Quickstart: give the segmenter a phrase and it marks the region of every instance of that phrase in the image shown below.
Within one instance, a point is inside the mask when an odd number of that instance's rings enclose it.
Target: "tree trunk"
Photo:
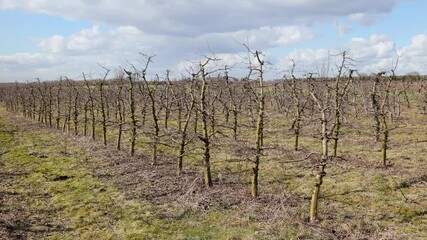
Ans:
[[[207,85],[206,78],[204,70],[204,66],[200,65],[200,69],[201,75],[203,81],[201,91],[201,99],[200,106],[202,121],[203,135],[202,140],[204,144],[204,155],[203,153],[204,161],[204,182],[206,187],[212,187],[213,183],[212,183],[210,167],[210,139],[208,127],[208,118],[209,118],[206,107],[206,99]]]
[[[323,178],[326,174],[325,172],[325,168],[327,163],[328,155],[328,143],[329,141],[327,133],[327,127],[326,110],[324,107],[321,111],[322,117],[322,158],[319,167],[319,171],[316,176],[316,181],[313,189],[310,208],[310,222],[314,222],[318,220],[318,203],[320,191],[321,187],[323,183]]]
[[[263,142],[264,115],[264,108],[265,102],[264,93],[263,68],[264,62],[261,58],[261,52],[255,51],[254,55],[257,59],[259,64],[259,83],[258,90],[259,92],[257,97],[258,107],[258,115],[256,131],[256,147],[255,160],[254,165],[252,169],[251,190],[252,197],[256,198],[258,195],[258,185],[259,169],[260,159],[262,154]]]
[[[105,102],[104,91],[103,89],[104,81],[101,81],[99,85],[100,99],[100,103],[102,122],[103,140],[103,145],[106,146],[107,146],[107,132],[106,119]]]
[[[131,156],[134,156],[135,152],[136,133],[137,123],[136,117],[135,114],[135,102],[133,88],[134,90],[134,83],[132,77],[132,73],[130,72],[125,72],[128,74],[129,84],[129,97],[130,109],[131,127],[131,131],[130,148],[130,152]]]
[[[383,117],[383,128],[382,132],[383,136],[382,143],[382,158],[383,166],[386,167],[387,165],[387,155],[388,141],[389,131],[387,126],[386,117]]]

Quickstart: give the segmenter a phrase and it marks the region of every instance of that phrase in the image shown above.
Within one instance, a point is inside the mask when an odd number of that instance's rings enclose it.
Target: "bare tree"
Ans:
[[[260,160],[262,155],[264,140],[263,142],[264,134],[265,103],[264,84],[264,67],[265,63],[264,59],[264,55],[260,50],[252,51],[246,44],[242,44],[247,50],[249,54],[248,60],[249,62],[249,73],[246,78],[248,82],[251,76],[254,72],[257,74],[257,78],[258,84],[257,89],[252,88],[250,82],[246,85],[251,91],[254,96],[257,103],[257,110],[256,133],[255,159],[252,167],[251,188],[251,195],[255,198],[259,195],[258,190],[258,186],[259,170]],[[253,65],[251,60],[252,56],[255,60],[257,64]]]
[[[240,107],[241,105],[239,99],[238,101],[239,96],[237,94],[237,90],[235,86],[235,84],[230,83],[229,71],[230,67],[226,66],[224,68],[224,79],[225,79],[229,97],[231,105],[231,111],[233,115],[233,125],[232,123],[233,136],[234,140],[237,140],[238,132],[238,116],[240,112]],[[228,120],[228,116],[227,114],[227,118]]]
[[[88,92],[90,112],[91,116],[91,136],[94,141],[96,138],[96,124],[95,105],[95,98],[92,87],[88,80],[87,79],[85,74],[83,72],[82,76],[83,75],[84,80],[87,92]]]
[[[61,111],[61,98],[62,84],[62,77],[61,77],[59,82],[58,83],[56,94],[56,111],[57,109],[56,118],[56,128],[59,129],[60,129]]]
[[[321,160],[317,165],[318,171],[315,176],[316,180],[312,193],[310,208],[310,222],[315,222],[318,218],[318,207],[319,195],[321,187],[323,183],[323,179],[326,175],[325,169],[327,165],[329,158],[329,141],[331,137],[330,117],[331,113],[330,99],[331,97],[331,89],[326,83],[323,92],[323,97],[321,98],[318,93],[316,93],[314,84],[311,88],[310,93],[314,101],[317,106],[317,110],[320,116],[321,128],[322,151]]]
[[[160,133],[159,118],[159,114],[158,107],[156,101],[156,92],[158,81],[154,81],[153,84],[149,84],[147,78],[146,73],[151,62],[154,56],[149,56],[142,54],[145,58],[145,65],[140,74],[151,104],[151,114],[153,123],[153,127],[151,135],[152,141],[152,151],[151,162],[154,166],[157,162],[158,156],[158,148],[160,141]],[[141,93],[143,92],[141,89]]]
[[[77,88],[75,84],[73,84],[74,96],[73,116],[74,130],[74,134],[77,135],[78,135],[78,126],[79,120],[78,122],[79,110],[79,100],[80,102],[79,94],[80,94],[78,89]]]
[[[187,90],[183,87],[183,83],[178,85],[179,89],[175,89],[171,82],[169,78],[169,72],[167,72],[166,80],[173,97],[173,102],[176,104],[178,113],[177,119],[178,123],[178,128],[179,138],[178,142],[179,146],[179,151],[177,165],[177,172],[179,176],[183,170],[183,161],[186,154],[186,146],[190,143],[191,139],[189,137],[188,129],[191,119],[193,113],[197,103],[195,91],[196,89],[195,84],[197,77],[197,73],[191,73],[191,79]],[[190,99],[186,98],[188,92]],[[184,112],[184,117],[182,116]]]
[[[342,54],[342,59],[341,64],[338,68],[338,74],[335,79],[334,96],[335,97],[334,102],[334,117],[335,121],[333,129],[333,156],[335,157],[337,156],[338,142],[341,132],[342,119],[343,109],[343,104],[344,98],[347,92],[349,85],[352,80],[352,75],[355,70],[349,69],[349,76],[342,87],[340,83],[346,67],[346,61],[349,59],[345,50]]]
[[[382,139],[382,144],[381,148],[382,156],[382,162],[384,167],[388,166],[387,165],[387,153],[389,138],[390,127],[388,122],[389,122],[388,118],[392,116],[389,115],[391,114],[388,107],[390,94],[390,90],[392,82],[396,78],[394,70],[392,70],[390,75],[387,80],[383,89],[382,95],[382,99],[381,103],[379,107],[379,114],[381,127]]]
[[[211,149],[210,150],[211,141],[210,143],[211,134],[209,131],[209,116],[207,108],[208,105],[206,97],[207,96],[208,86],[206,77],[212,72],[207,72],[205,68],[210,62],[216,59],[207,57],[205,61],[199,64],[199,71],[198,75],[199,75],[202,81],[202,85],[200,95],[200,109],[202,124],[202,132],[203,130],[202,136],[199,136],[199,138],[204,144],[204,152],[203,157],[204,161],[204,182],[207,187],[212,187],[211,167],[210,158],[211,157],[210,153]]]
[[[373,116],[375,124],[375,140],[378,142],[380,138],[381,123],[380,120],[380,106],[379,93],[378,86],[380,82],[380,78],[386,73],[384,72],[380,72],[374,77],[374,81],[373,86],[371,93],[371,100]]]
[[[104,146],[107,146],[107,124],[106,107],[105,100],[104,85],[106,84],[105,81],[110,71],[110,70],[100,65],[105,71],[105,73],[103,77],[99,82],[98,85],[98,89],[100,98],[99,101],[101,112],[102,122],[103,142]]]
[[[118,124],[118,130],[116,146],[117,150],[121,150],[121,143],[123,131],[123,126],[125,123],[125,105],[123,99],[123,90],[124,86],[123,79],[123,75],[119,76],[118,81],[116,85],[116,107],[118,121],[117,126]]]
[[[127,74],[129,82],[128,88],[129,96],[128,94],[129,102],[129,106],[131,123],[131,127],[130,148],[130,155],[134,157],[135,151],[135,147],[137,131],[136,106],[135,108],[134,84],[135,85],[133,78],[133,73],[130,71],[126,71],[124,68],[123,71]]]
[[[290,85],[290,89],[294,107],[294,117],[291,128],[293,130],[294,134],[294,150],[297,151],[299,150],[299,140],[300,132],[302,128],[302,119],[304,111],[308,102],[308,99],[304,97],[304,93],[302,89],[297,82],[297,78],[295,77],[294,72],[296,65],[297,64],[293,61],[292,60],[291,76]]]

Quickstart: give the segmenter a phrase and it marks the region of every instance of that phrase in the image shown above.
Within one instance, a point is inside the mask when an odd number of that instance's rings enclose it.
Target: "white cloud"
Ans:
[[[64,37],[59,35],[57,35],[41,40],[38,44],[41,50],[48,52],[50,52],[56,54],[61,53],[64,49],[65,45],[65,39]]]
[[[398,50],[397,53],[400,57],[398,67],[402,69],[402,71],[406,73],[415,72],[415,71],[421,73],[426,74],[427,68],[427,35],[417,35],[412,38],[412,40],[410,44]]]
[[[192,45],[193,49],[201,50],[206,48],[208,45],[215,48],[213,50],[220,52],[226,52],[233,51],[239,43],[245,43],[254,48],[264,48],[280,46],[298,43],[314,38],[315,34],[308,27],[302,26],[290,26],[276,27],[264,26],[257,29],[241,30],[232,32],[214,33],[210,33],[200,36],[193,41]],[[188,40],[194,40],[193,38],[181,38],[187,44]]]
[[[373,24],[375,20],[375,16],[374,15],[369,13],[357,12],[358,13],[353,13],[348,15],[348,19],[355,21],[361,24],[366,26],[369,25]]]
[[[77,74],[83,71],[97,71],[97,62],[110,67],[125,66],[129,63],[140,64],[139,52],[158,55],[154,58],[153,71],[162,71],[166,68],[174,68],[178,71],[183,69],[185,60],[196,59],[211,50],[223,59],[224,64],[231,65],[240,63],[241,58],[236,52],[245,51],[238,43],[248,43],[252,49],[260,49],[267,52],[276,47],[291,46],[313,39],[319,35],[312,28],[314,22],[331,22],[338,17],[344,17],[362,24],[372,24],[378,16],[382,16],[390,11],[401,0],[384,0],[372,1],[364,0],[343,2],[338,0],[293,0],[289,1],[271,0],[239,0],[235,1],[215,0],[205,0],[201,1],[187,0],[174,1],[170,0],[148,0],[136,1],[98,0],[51,1],[45,0],[0,0],[0,9],[20,8],[32,12],[47,14],[67,19],[87,20],[95,24],[111,26],[111,30],[102,30],[97,26],[79,31],[67,36],[55,35],[38,41],[39,53],[4,56],[0,56],[0,67],[11,69],[11,67],[18,69],[21,63],[21,71],[33,72],[43,78],[51,79],[63,74]],[[378,63],[390,57],[393,52],[393,39],[383,35],[374,35],[368,38],[354,38],[341,48],[350,50],[354,58],[363,61],[364,66],[374,66],[374,62]],[[289,63],[289,59],[297,59],[305,67],[318,66],[328,61],[328,49],[296,49],[283,58],[272,53],[267,56],[271,62],[282,64]],[[400,49],[405,57],[423,59],[415,53],[424,49],[423,34],[405,48]],[[341,36],[350,30],[348,26],[336,21],[333,25]],[[408,64],[408,68],[415,69]]]
[[[407,54],[409,58],[409,56],[414,56],[416,57],[421,56],[425,56],[427,52],[427,35],[423,35],[419,34],[421,35],[416,35],[412,37],[412,41],[411,41],[410,45],[407,46],[403,48],[398,53],[404,55]]]
[[[2,72],[0,82],[6,82],[21,81],[31,80],[39,76],[35,73],[37,73],[39,69],[48,68],[48,67],[53,69],[58,66],[65,63],[59,59],[55,56],[50,54],[46,54],[38,53],[34,54],[26,53],[16,53],[12,55],[0,56],[0,68]]]
[[[19,53],[8,56],[0,56],[0,67],[3,72],[2,81],[23,81],[36,77],[44,79],[55,79],[61,75],[68,75],[75,78],[82,72],[91,73],[95,76],[103,71],[96,63],[112,68],[119,66],[127,67],[128,62],[141,66],[141,57],[138,52],[155,47],[160,48],[164,46],[165,50],[160,53],[167,57],[170,49],[185,46],[185,39],[172,46],[167,46],[168,41],[155,41],[156,39],[144,38],[145,34],[133,27],[120,27],[107,32],[99,32],[95,29],[90,29],[68,36],[55,36],[40,41],[39,45],[45,52],[35,54]],[[314,72],[325,75],[329,63],[329,76],[335,75],[337,63],[338,65],[341,57],[336,54],[343,50],[348,50],[351,58],[355,61],[353,67],[366,74],[391,69],[396,60],[393,39],[385,35],[373,35],[366,38],[354,38],[340,48],[328,49],[296,49],[281,57],[272,52],[266,52],[267,60],[272,63],[279,69],[286,70],[290,69],[291,60],[295,60],[297,64],[297,73],[301,75],[308,72]],[[400,58],[397,73],[402,74],[416,71],[427,75],[427,35],[417,35],[412,38],[411,43],[396,50]],[[187,46],[183,52],[177,49],[178,55],[173,55],[171,59],[163,60],[158,56],[154,58],[154,63],[150,69],[151,73],[161,73],[167,68],[172,70],[176,77],[202,59],[201,54],[196,53],[185,55],[180,55],[185,51],[189,51]],[[215,66],[233,66],[232,74],[243,76],[247,69],[247,65],[243,64],[246,56],[244,47],[230,40],[234,46],[236,52],[226,53],[215,52],[220,61]],[[76,38],[82,38],[82,33],[86,33],[90,36],[95,33],[96,38],[105,39],[109,38],[108,48],[93,47],[98,51],[83,51],[75,46],[74,51],[82,51],[82,54],[76,54],[69,49],[70,42],[75,42]],[[143,43],[150,45],[148,49],[144,47]],[[200,47],[204,40],[199,40]],[[268,69],[273,73],[274,69]],[[90,46],[99,46],[95,44]]]
[[[286,57],[284,61],[289,62],[292,60],[294,60],[298,62],[311,65],[312,64],[316,64],[323,61],[327,61],[330,54],[330,51],[327,49],[320,49],[316,50],[308,49],[296,49],[289,53]]]
[[[147,45],[149,44],[154,46],[160,44],[159,38],[155,36],[149,36],[132,26],[122,26],[110,31],[102,32],[97,25],[87,29],[83,29],[69,36],[65,36],[55,35],[51,37],[39,40],[38,47],[44,52],[61,55],[86,55],[102,53],[103,54],[110,52],[127,51],[131,49],[138,50],[141,45]]]
[[[266,34],[266,36],[272,35],[273,39],[271,45],[285,45],[297,43],[306,40],[314,38],[315,34],[309,29],[305,27],[301,27],[291,26],[289,27],[284,27],[266,28],[270,31],[273,31],[273,34]],[[273,40],[275,35],[277,40]]]
[[[55,1],[41,0],[0,0],[0,8],[21,8],[33,12],[44,13],[69,19],[80,19],[121,26],[134,26],[142,31],[154,34],[161,34],[187,36],[198,36],[212,32],[233,32],[243,29],[257,29],[264,26],[270,26],[302,24],[310,24],[326,17],[343,16],[348,16],[353,19],[366,22],[366,14],[375,15],[389,12],[401,0],[379,0],[375,1],[367,0],[352,1],[330,0],[279,1],[275,0],[242,0],[234,1],[218,0],[214,1],[210,0],[197,1],[189,0],[127,1],[126,3],[118,0],[59,0]]]
[[[334,64],[333,59],[332,63],[330,58],[331,53],[329,49],[319,49],[315,50],[311,49],[295,49],[279,61],[278,66],[281,69],[286,70],[290,70],[292,65],[293,60],[296,64],[296,68],[294,74],[297,76],[302,76],[308,72],[315,73],[321,75],[327,75],[327,71],[323,72],[322,69],[327,68],[327,64]]]
[[[351,31],[352,29],[351,27],[346,25],[342,23],[336,22],[335,23],[334,21],[333,26],[338,32],[338,34],[340,38],[344,38],[347,32]]]
[[[102,61],[111,65],[126,65],[128,60],[137,58],[139,52],[156,55],[155,62],[159,61],[164,66],[175,66],[177,62],[189,59],[196,59],[203,55],[211,50],[225,59],[230,59],[234,52],[245,50],[239,43],[247,43],[251,48],[258,49],[265,49],[273,47],[297,43],[305,40],[312,39],[315,35],[310,29],[304,26],[262,27],[258,29],[242,30],[234,32],[218,33],[210,33],[195,38],[183,36],[184,37],[174,37],[162,35],[149,35],[132,26],[121,26],[111,30],[103,32],[96,26],[88,29],[84,29],[69,36],[62,36],[56,35],[39,41],[38,45],[44,54],[48,54],[71,60],[80,56],[82,58],[93,58],[93,64],[101,58]]]
[[[42,66],[48,64],[53,64],[56,59],[51,55],[42,54],[38,53],[37,54],[23,53],[17,53],[12,55],[6,56],[0,56],[0,63],[9,67],[23,67],[21,68],[29,67]]]
[[[422,74],[427,74],[427,35],[417,35],[413,37],[410,44],[399,49],[395,49],[394,42],[391,37],[384,35],[372,35],[367,38],[353,38],[346,45],[339,48],[331,49],[298,49],[294,50],[283,57],[279,64],[282,69],[289,69],[291,65],[291,60],[296,60],[298,70],[302,74],[309,72],[314,72],[319,73],[329,64],[330,67],[329,72],[331,77],[336,70],[336,63],[338,65],[341,57],[338,53],[344,50],[349,51],[349,57],[354,60],[352,68],[358,69],[361,72],[368,74],[386,70],[387,71],[392,69],[396,63],[397,55],[400,56],[398,65],[396,70],[398,74],[404,74],[416,71]]]
[[[71,36],[67,44],[67,49],[71,51],[78,52],[94,51],[98,51],[103,48],[106,47],[107,43],[107,39],[105,39],[104,34],[102,34],[97,26],[95,26],[90,29],[85,29]]]
[[[352,54],[356,58],[360,61],[367,61],[373,58],[382,58],[390,56],[394,49],[394,41],[391,37],[384,35],[371,35],[368,39],[362,38],[355,38],[351,39],[347,47]]]

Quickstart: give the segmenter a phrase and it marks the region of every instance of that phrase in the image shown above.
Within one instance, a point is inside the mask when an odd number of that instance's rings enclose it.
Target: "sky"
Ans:
[[[267,73],[270,78],[279,78],[289,73],[293,60],[296,64],[295,72],[300,76],[309,73],[333,76],[340,61],[340,52],[348,51],[348,68],[357,69],[360,74],[370,74],[395,68],[398,74],[414,73],[427,74],[427,0],[360,0],[356,1],[330,0],[138,0],[129,1],[109,0],[55,0],[0,0],[0,82],[20,82],[33,81],[37,78],[44,80],[56,80],[63,76],[81,80],[83,72],[92,78],[100,78],[105,72],[100,65],[112,70],[112,77],[124,68],[143,68],[145,59],[140,53],[155,56],[148,70],[151,75],[158,74],[163,76],[168,68],[176,78],[187,76],[189,71],[207,56],[215,56],[218,60],[212,68],[218,68],[225,65],[232,66],[231,74],[240,75],[246,72],[247,53],[242,43],[246,44],[252,50],[262,50],[268,63]]]

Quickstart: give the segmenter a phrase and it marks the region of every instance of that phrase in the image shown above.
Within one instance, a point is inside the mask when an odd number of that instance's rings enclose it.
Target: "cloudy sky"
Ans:
[[[188,0],[136,0],[130,1],[108,0],[55,0],[0,0],[0,82],[21,81],[31,81],[38,77],[44,80],[58,79],[62,75],[79,80],[82,71],[96,78],[104,73],[99,64],[114,70],[133,65],[142,66],[143,59],[140,52],[156,56],[150,69],[152,73],[161,73],[170,68],[176,77],[185,72],[186,68],[211,51],[225,64],[235,66],[235,73],[243,71],[240,65],[245,49],[238,43],[247,43],[252,49],[262,50],[271,64],[270,71],[278,76],[288,69],[292,60],[296,61],[298,73],[313,72],[325,72],[325,66],[330,66],[329,74],[333,75],[338,52],[348,50],[355,68],[366,74],[390,69],[399,55],[398,73],[403,74],[412,72],[427,73],[427,0],[360,0],[356,1],[328,0]]]

